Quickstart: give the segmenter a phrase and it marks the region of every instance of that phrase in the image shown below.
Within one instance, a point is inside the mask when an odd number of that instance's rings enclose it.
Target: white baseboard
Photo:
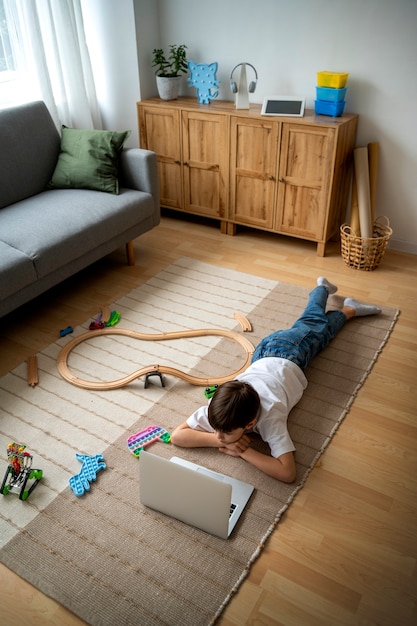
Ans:
[[[417,243],[409,242],[391,238],[389,242],[388,247],[390,250],[394,250],[399,252],[403,252],[411,254],[417,255]]]

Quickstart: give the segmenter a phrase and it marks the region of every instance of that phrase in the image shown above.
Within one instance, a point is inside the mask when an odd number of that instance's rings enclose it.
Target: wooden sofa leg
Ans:
[[[132,240],[126,243],[126,249],[127,261],[129,266],[134,266],[135,264],[135,256],[133,244]]]

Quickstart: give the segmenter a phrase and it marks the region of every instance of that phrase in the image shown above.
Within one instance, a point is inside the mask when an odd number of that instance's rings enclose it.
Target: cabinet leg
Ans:
[[[135,264],[135,256],[134,252],[133,241],[129,241],[126,245],[126,249],[127,261],[129,266],[134,266]]]
[[[225,221],[221,221],[220,224],[221,233],[224,234],[233,236],[236,235],[236,224],[230,223]]]
[[[322,242],[317,244],[317,256],[324,257],[325,255],[326,242]]]

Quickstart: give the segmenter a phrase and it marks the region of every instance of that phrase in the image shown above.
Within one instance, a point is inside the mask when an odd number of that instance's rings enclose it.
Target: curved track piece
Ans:
[[[250,363],[254,348],[253,344],[247,339],[234,331],[219,329],[200,329],[154,334],[146,334],[131,330],[111,327],[85,333],[72,339],[59,353],[57,359],[57,368],[62,377],[70,383],[82,388],[94,390],[107,390],[121,388],[144,375],[156,372],[171,375],[184,381],[197,386],[204,386],[218,384],[231,380],[244,370]],[[246,360],[238,370],[228,375],[217,377],[202,378],[188,374],[176,368],[162,365],[149,365],[141,368],[122,378],[111,381],[89,381],[79,378],[70,372],[67,362],[69,354],[77,345],[100,335],[122,335],[147,341],[160,341],[183,338],[214,335],[221,336],[234,340],[242,346],[246,353]],[[235,315],[244,330],[251,329],[250,322],[241,314],[236,313]]]

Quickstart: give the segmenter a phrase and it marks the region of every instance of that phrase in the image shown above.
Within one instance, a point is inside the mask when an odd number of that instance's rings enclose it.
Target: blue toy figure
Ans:
[[[216,73],[218,65],[216,62],[209,64],[197,64],[189,60],[188,65],[190,73],[190,78],[188,78],[189,84],[197,89],[198,102],[204,104],[209,104],[209,100],[216,98],[218,95],[218,91],[212,93],[212,89],[217,88],[220,83],[216,78]]]
[[[92,456],[76,453],[76,457],[82,464],[80,472],[69,479],[69,484],[71,488],[76,496],[82,496],[86,491],[90,491],[90,483],[96,480],[97,474],[100,470],[106,469],[106,465],[103,458],[103,455],[99,454]]]

